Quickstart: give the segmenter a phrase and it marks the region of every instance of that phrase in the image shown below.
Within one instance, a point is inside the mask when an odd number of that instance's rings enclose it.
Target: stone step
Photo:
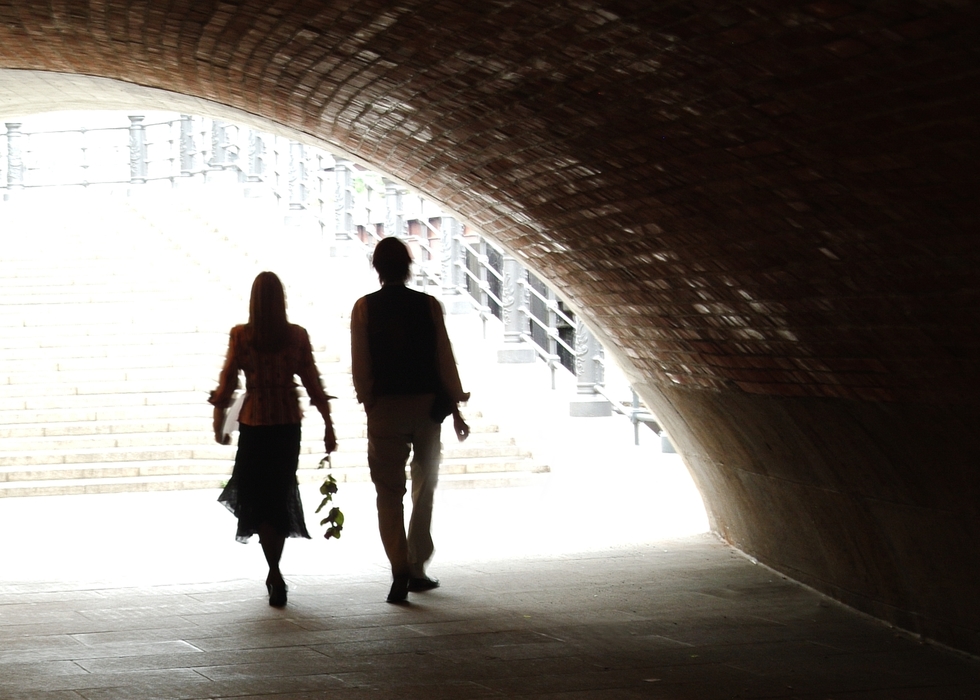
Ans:
[[[210,421],[211,409],[204,402],[207,396],[198,396],[198,401],[178,403],[130,406],[120,405],[112,406],[95,404],[88,406],[70,407],[61,405],[31,409],[23,408],[0,410],[0,425],[13,427],[26,424],[45,424],[55,426],[61,423],[71,423],[92,422],[96,424],[110,424],[117,421],[168,419],[202,416],[202,409]]]
[[[162,379],[151,379],[124,381],[108,381],[79,384],[0,384],[0,398],[34,397],[104,395],[119,396],[129,394],[154,394],[174,392],[197,392],[206,393],[215,386],[213,381],[178,376],[174,378]]]
[[[195,461],[224,458],[234,454],[234,447],[218,445],[202,420],[197,429],[152,433],[121,433],[86,435],[13,437],[5,438],[0,457],[0,468],[28,467],[32,469],[47,470],[66,464],[105,464],[108,469],[116,462],[173,460],[182,459]],[[452,463],[492,459],[516,460],[530,456],[511,440],[494,432],[474,436],[464,445],[444,444],[444,460]],[[364,437],[338,430],[339,451],[335,455],[334,462],[360,464],[366,460],[367,441]],[[311,426],[301,444],[301,454],[322,454],[322,428]]]
[[[126,357],[140,357],[146,359],[148,367],[159,367],[170,361],[168,356],[186,358],[189,365],[210,363],[223,360],[228,341],[227,333],[217,334],[189,333],[184,336],[175,335],[153,338],[147,343],[145,338],[134,337],[130,343],[114,343],[110,346],[103,342],[80,343],[55,337],[19,338],[16,344],[7,342],[0,349],[0,358],[4,372],[16,372],[10,363],[21,362],[22,372],[29,372],[32,368],[29,362],[33,362],[40,367],[53,367],[58,369],[61,362],[79,359],[101,359],[106,367],[115,368],[114,359]],[[94,341],[99,339],[84,335]]]
[[[157,215],[143,219],[134,212],[102,215],[102,252],[64,223],[48,236],[43,223],[30,219],[38,235],[6,245],[0,267],[0,463],[0,494],[82,493],[187,488],[220,488],[233,464],[235,447],[214,444],[211,434],[211,410],[205,399],[215,384],[226,348],[228,328],[247,317],[249,285],[258,269],[277,269],[288,288],[291,318],[311,330],[318,366],[329,392],[340,397],[331,403],[341,449],[333,457],[331,469],[340,480],[367,481],[365,416],[354,398],[349,373],[349,312],[353,297],[339,305],[331,286],[315,276],[331,262],[323,245],[311,243],[311,250],[324,257],[325,266],[274,256],[273,268],[260,261],[257,251],[271,249],[264,229],[256,240],[241,226],[230,237],[195,215],[166,206]],[[471,406],[465,410],[474,434],[461,446],[447,433],[441,486],[515,484],[544,469]],[[299,476],[304,482],[322,480],[325,473],[316,469],[322,450],[322,424],[313,410],[304,430]],[[357,275],[370,279],[362,294],[376,288],[365,259],[350,257],[343,265],[362,264],[364,271],[341,270],[358,290]],[[292,287],[289,274],[307,282]]]
[[[71,394],[5,397],[0,394],[0,424],[35,423],[60,420],[79,421],[88,419],[83,417],[59,417],[59,411],[67,416],[80,415],[72,412],[82,411],[95,412],[107,420],[156,417],[172,415],[163,409],[154,413],[150,408],[155,406],[174,407],[173,415],[194,415],[203,412],[211,416],[212,410],[207,401],[213,383],[201,382],[201,390],[178,392],[98,394]],[[360,411],[355,399],[344,395],[345,391],[333,389],[328,385],[328,390],[341,395],[331,401],[331,409],[339,415],[350,415]],[[301,406],[305,413],[315,413],[317,409],[309,408],[305,392],[300,392]]]
[[[550,471],[550,467],[542,463],[537,462],[528,457],[517,456],[513,457],[490,457],[455,459],[443,459],[439,473],[479,475],[518,472],[545,473]]]
[[[0,497],[17,497],[119,493],[127,493],[192,489],[215,489],[216,495],[227,481],[228,476],[206,475],[185,475],[187,476],[130,477],[87,479],[68,479],[57,481],[40,481],[0,482]]]
[[[230,475],[233,465],[233,459],[204,459],[198,460],[161,458],[152,460],[137,460],[120,462],[112,464],[50,466],[45,469],[22,469],[6,466],[0,466],[0,482],[5,484],[27,482],[62,481],[92,479],[130,478],[140,476],[213,475]]]
[[[148,304],[154,308],[165,308],[172,305],[190,305],[194,301],[179,276],[148,279],[139,278],[125,279],[113,279],[110,270],[101,275],[101,280],[71,280],[71,284],[66,284],[60,287],[49,285],[30,286],[24,285],[11,285],[8,277],[6,282],[0,284],[0,315],[32,315],[38,313],[53,313],[75,309],[92,316],[104,310],[124,310]],[[211,306],[201,308],[201,310],[210,310]]]
[[[496,473],[469,474],[465,473],[448,473],[440,469],[438,489],[457,488],[496,488],[529,486],[549,477],[549,471],[538,471],[524,470]],[[322,483],[328,473],[332,475],[338,483],[361,483],[370,481],[370,473],[366,467],[354,468],[340,468],[335,467],[322,469],[300,469],[297,474],[299,484]],[[406,472],[409,493],[411,490],[411,476]],[[4,484],[0,482],[0,496],[1,498]],[[342,500],[337,502],[342,506]]]
[[[19,397],[0,398],[0,412],[10,410],[38,410],[62,408],[74,409],[83,408],[120,408],[126,406],[176,405],[180,404],[199,405],[206,402],[208,391],[174,391],[149,394],[130,393],[114,395],[99,394]]]
[[[497,441],[489,441],[478,438],[471,434],[471,438],[464,443],[443,443],[443,458],[463,461],[468,460],[478,460],[490,456],[512,458],[525,458],[530,457],[530,453],[516,444],[512,438],[499,436]]]
[[[0,482],[0,498],[16,497],[169,491],[193,489],[213,489],[216,497],[227,481],[228,474],[189,475],[167,475],[112,478],[74,479],[55,481]],[[484,488],[530,486],[548,477],[548,473],[514,472],[500,475],[440,474],[439,488]],[[313,469],[302,471],[298,479],[300,483],[321,483],[327,473],[331,473],[339,483],[367,482],[371,479],[365,467],[359,470],[332,470],[328,472]],[[316,522],[312,504],[308,513],[308,527]]]
[[[57,355],[60,351],[65,357],[89,356],[95,351],[100,351],[103,357],[115,354],[147,354],[150,347],[159,352],[171,348],[181,348],[189,344],[193,347],[213,347],[215,352],[224,353],[227,348],[228,331],[226,327],[199,330],[193,329],[183,329],[162,333],[157,329],[144,333],[138,333],[131,329],[126,333],[113,326],[110,333],[93,333],[91,329],[82,326],[60,329],[46,329],[43,333],[35,329],[18,329],[12,333],[0,334],[0,350],[9,351],[39,349],[45,355]],[[24,355],[23,359],[29,359],[31,355]]]
[[[76,346],[91,346],[105,349],[110,355],[118,348],[136,347],[175,346],[190,342],[191,347],[213,346],[222,353],[227,349],[229,328],[241,319],[230,315],[203,325],[200,317],[193,317],[194,323],[185,322],[164,324],[149,321],[108,323],[59,323],[49,326],[24,325],[13,330],[9,329],[0,334],[0,349],[13,349],[25,347],[65,348],[69,351]],[[331,319],[324,319],[317,333],[310,333],[314,352],[328,352],[337,356],[349,347],[349,331],[346,325],[333,322],[329,333],[323,332],[324,324]]]
[[[0,387],[4,386],[63,387],[67,389],[74,384],[99,386],[103,384],[171,381],[177,384],[173,368],[154,366],[127,368],[112,366],[103,368],[52,370],[39,370],[32,372],[17,372],[6,374],[0,374]],[[202,358],[201,365],[193,368],[197,373],[211,372],[216,376],[220,370],[221,360],[213,357]],[[87,391],[67,393],[93,393]]]
[[[141,476],[230,474],[234,461],[234,448],[212,444],[215,449],[195,451],[192,445],[169,451],[161,450],[144,451],[123,449],[83,450],[72,455],[40,451],[32,455],[22,455],[27,463],[11,465],[6,457],[0,457],[0,483],[7,483],[122,478]],[[488,455],[462,458],[445,457],[441,462],[440,475],[481,475],[519,472],[542,473],[549,471],[548,467],[527,457],[495,456],[491,448]],[[355,452],[337,452],[331,455],[331,470],[367,470],[366,451],[359,450]],[[304,444],[301,453],[299,474],[316,470],[323,455],[320,444]],[[60,458],[67,459],[61,462],[35,460]]]
[[[15,467],[25,468],[30,467],[40,470],[59,465],[105,465],[117,463],[166,460],[164,461],[181,460],[189,461],[200,460],[216,460],[227,459],[230,448],[213,442],[209,444],[173,445],[163,448],[141,448],[135,447],[107,448],[79,448],[71,451],[59,450],[7,451],[0,453],[0,468]]]
[[[108,425],[116,421],[143,420],[182,418],[202,415],[202,401],[191,403],[164,405],[117,406],[95,405],[80,407],[68,407],[61,405],[50,407],[29,409],[22,407],[0,410],[0,424],[14,429],[21,425],[50,425],[54,427],[62,423],[87,423]],[[206,407],[204,412],[210,415],[210,410]],[[207,397],[198,397],[203,400]]]
[[[213,442],[213,437],[208,429],[208,422],[203,419],[191,430],[99,434],[81,435],[77,434],[24,437],[5,437],[0,454],[0,461],[5,454],[20,453],[48,454],[58,451],[67,453],[82,450],[95,450],[109,448],[166,448],[173,445],[206,445]]]
[[[212,409],[207,403],[208,392],[195,392],[188,394],[183,394],[168,402],[157,396],[143,397],[137,394],[107,395],[100,397],[83,396],[57,397],[63,400],[53,400],[50,405],[33,405],[48,402],[49,397],[31,401],[31,406],[25,398],[9,399],[6,407],[0,399],[0,425],[75,423],[89,421],[108,423],[121,421],[198,416],[206,416],[207,420],[211,421]],[[363,413],[353,398],[341,397],[330,401],[335,422],[345,423],[352,420],[363,423]],[[315,409],[309,409],[304,398],[303,403],[304,413],[311,416],[316,414]],[[69,398],[76,405],[68,405]]]
[[[440,474],[438,489],[474,488],[499,488],[528,487],[539,483],[550,476],[547,471],[517,471],[504,473],[490,474]]]
[[[130,382],[172,379],[180,376],[175,371],[175,367],[185,374],[190,372],[207,374],[216,383],[225,355],[211,352],[185,353],[180,356],[181,362],[175,365],[165,350],[157,356],[132,354],[120,356],[85,356],[69,358],[65,357],[34,360],[36,366],[30,367],[30,359],[9,360],[3,363],[0,375],[0,386],[29,384],[34,385],[77,383]],[[335,382],[341,382],[349,385],[349,372],[337,357],[319,353],[317,358],[317,367],[321,375],[333,377]],[[88,366],[79,367],[83,363]]]
[[[5,423],[0,416],[0,447],[7,448],[14,444],[13,440],[32,438],[60,438],[72,436],[78,437],[125,434],[156,434],[197,430],[210,428],[210,420],[199,410],[196,414],[183,417],[152,419],[130,419],[120,420],[113,423],[91,419],[79,421],[60,421],[29,423]]]
[[[154,379],[212,375],[215,383],[223,360],[217,353],[189,354],[178,355],[145,356],[91,357],[63,358],[37,361],[32,368],[29,360],[12,360],[5,362],[0,386],[11,384],[20,384],[32,374],[38,378],[37,384],[44,384],[43,378],[50,378],[53,384],[72,380],[73,374],[78,381],[103,382],[105,377],[99,373],[124,371],[137,374],[145,370],[155,370],[157,375]]]
[[[81,420],[51,420],[44,422],[5,422],[0,414],[0,449],[11,448],[15,439],[53,438],[58,439],[72,437],[83,439],[88,436],[131,435],[153,435],[196,431],[211,434],[211,413],[208,407],[198,406],[188,407],[187,415],[137,418],[125,417],[108,420],[87,417],[95,414],[84,414]],[[355,412],[339,412],[335,410],[332,415],[338,438],[349,439],[363,438],[366,434],[363,415]],[[314,411],[308,412],[303,424],[303,434],[322,431],[322,422]],[[474,436],[484,432],[494,432],[498,427],[490,425],[473,425]],[[62,415],[58,417],[69,418],[73,417]]]

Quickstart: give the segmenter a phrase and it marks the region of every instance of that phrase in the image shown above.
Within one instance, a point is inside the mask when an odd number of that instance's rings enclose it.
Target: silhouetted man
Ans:
[[[434,550],[430,529],[433,500],[441,456],[441,421],[451,412],[458,440],[465,440],[470,430],[458,411],[458,403],[468,401],[469,394],[463,391],[444,321],[442,305],[434,297],[405,287],[410,274],[411,256],[408,247],[397,238],[383,238],[375,248],[372,262],[383,288],[358,300],[352,309],[351,324],[353,382],[358,401],[364,405],[367,416],[369,469],[376,491],[380,535],[391,566],[393,582],[386,601],[399,604],[407,599],[408,592],[427,591],[440,585],[437,580],[426,576],[425,567]],[[411,450],[412,512],[406,537],[403,500],[406,492],[405,466]]]

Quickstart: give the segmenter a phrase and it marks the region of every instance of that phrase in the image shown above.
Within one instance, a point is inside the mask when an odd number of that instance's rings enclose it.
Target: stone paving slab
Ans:
[[[0,600],[0,689],[4,698],[66,697],[95,698],[509,697],[550,698],[975,698],[980,690],[980,663],[923,643],[835,604],[744,559],[706,534],[578,557],[516,559],[498,567],[495,562],[442,563],[443,589],[412,597],[410,606],[390,606],[381,601],[388,581],[380,568],[299,578],[284,612],[266,606],[260,581],[239,579],[206,583],[92,589],[61,582],[46,601],[27,583],[5,585]],[[744,633],[754,625],[768,630],[763,642]],[[713,564],[710,577],[697,578],[701,561]],[[783,602],[774,616],[769,597]],[[805,618],[833,624],[807,627]],[[725,597],[703,593],[726,589]]]
[[[260,549],[232,541],[233,520],[207,491],[12,499],[0,502],[0,529],[24,535],[3,538],[0,584],[0,699],[63,700],[267,698],[531,698],[535,700],[783,698],[797,700],[911,700],[980,697],[980,664],[855,613],[751,561],[703,531],[703,520],[666,507],[685,498],[682,466],[676,456],[639,451],[634,464],[622,456],[590,498],[592,506],[610,510],[602,538],[584,537],[574,495],[582,474],[567,463],[533,488],[438,492],[434,533],[438,550],[431,569],[444,586],[425,594],[413,594],[407,607],[385,604],[388,576],[375,528],[371,485],[345,483],[338,497],[350,524],[339,542],[289,540],[283,560],[291,597],[285,611],[267,606]],[[311,524],[315,488],[302,487]],[[652,506],[639,521],[626,519],[642,502]]]

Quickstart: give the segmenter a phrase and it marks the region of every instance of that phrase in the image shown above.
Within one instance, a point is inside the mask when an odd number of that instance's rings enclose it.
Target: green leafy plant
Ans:
[[[334,506],[328,512],[325,518],[321,519],[320,526],[329,525],[324,535],[324,539],[340,538],[344,523],[344,515],[338,507]],[[322,509],[332,502],[334,496],[338,491],[338,485],[333,475],[328,473],[319,490],[324,497],[315,512],[320,513]],[[330,462],[329,455],[319,462],[319,468],[323,468]]]

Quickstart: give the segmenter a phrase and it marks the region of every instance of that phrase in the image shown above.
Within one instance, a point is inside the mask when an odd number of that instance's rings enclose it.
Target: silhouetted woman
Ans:
[[[300,447],[302,415],[294,375],[299,376],[314,406],[320,411],[325,424],[324,447],[328,454],[337,448],[328,400],[316,367],[308,334],[304,327],[288,323],[283,285],[273,272],[262,272],[255,278],[251,291],[248,323],[231,328],[227,355],[218,386],[209,400],[214,407],[215,439],[227,445],[223,427],[224,414],[238,385],[239,370],[245,374],[246,396],[239,415],[239,442],[233,473],[219,499],[238,519],[236,539],[243,543],[257,533],[270,570],[266,580],[270,606],[286,606],[286,585],[278,566],[286,537],[310,537],[306,527],[296,477]]]

